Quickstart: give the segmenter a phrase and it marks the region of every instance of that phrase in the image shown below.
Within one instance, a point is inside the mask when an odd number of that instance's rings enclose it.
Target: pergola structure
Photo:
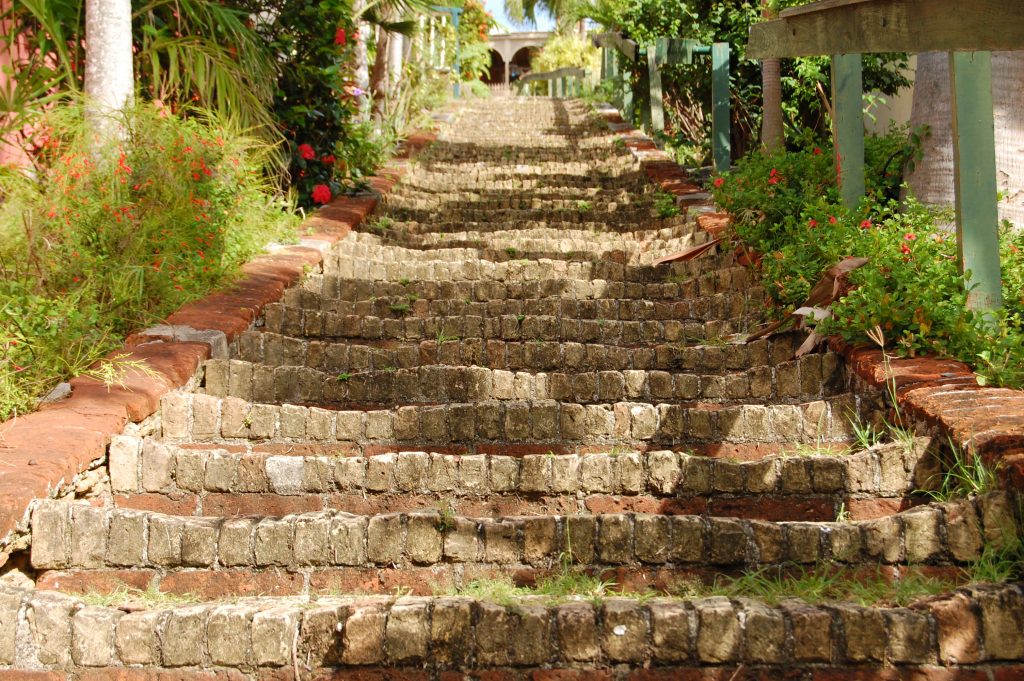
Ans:
[[[949,51],[957,231],[961,270],[970,273],[968,305],[975,310],[994,310],[1002,305],[998,233],[998,206],[992,88],[991,51],[1024,50],[1024,0],[822,0],[782,11],[777,19],[752,25],[746,55],[751,58],[794,57],[832,54],[835,150],[841,193],[847,206],[854,207],[864,193],[864,155],[861,57],[862,53]]]

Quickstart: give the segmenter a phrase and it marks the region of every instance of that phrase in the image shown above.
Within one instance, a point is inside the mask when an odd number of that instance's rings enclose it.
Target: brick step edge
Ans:
[[[298,281],[308,267],[319,265],[330,247],[366,219],[378,204],[379,196],[391,190],[404,174],[406,160],[436,140],[436,133],[420,130],[405,140],[402,150],[370,179],[373,194],[339,197],[304,221],[298,230],[302,236],[298,245],[274,248],[245,264],[237,281],[232,286],[186,304],[167,318],[166,323],[128,336],[123,347],[110,355],[143,363],[154,373],[128,372],[122,385],[107,387],[97,380],[80,376],[71,379],[71,396],[0,424],[0,455],[6,465],[0,468],[0,567],[19,546],[27,525],[29,507],[34,499],[55,495],[72,483],[73,478],[105,455],[109,441],[130,423],[142,421],[157,411],[162,396],[193,381],[203,362],[212,357],[226,357],[231,343],[252,325],[267,304],[280,301],[286,288]]]
[[[181,671],[209,669],[263,670],[305,667],[417,666],[428,670],[547,666],[676,665],[712,666],[746,664],[770,668],[833,665],[860,667],[856,678],[877,678],[869,672],[879,666],[962,665],[1024,659],[1024,641],[1018,633],[1024,601],[1019,584],[960,589],[952,594],[919,602],[913,608],[863,607],[844,602],[813,606],[792,601],[771,607],[746,599],[715,597],[684,601],[608,599],[602,603],[578,602],[554,605],[522,601],[508,606],[462,597],[344,597],[290,604],[271,599],[126,612],[115,608],[84,605],[80,599],[43,591],[0,590],[0,669],[81,670],[86,667],[174,668]]]

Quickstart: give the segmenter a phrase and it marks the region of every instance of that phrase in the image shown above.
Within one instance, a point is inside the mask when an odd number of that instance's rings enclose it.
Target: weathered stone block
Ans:
[[[169,613],[161,639],[163,666],[177,667],[198,665],[202,663],[206,633],[206,621],[209,608],[201,605],[175,609]]]
[[[254,613],[248,608],[235,605],[221,605],[212,610],[207,621],[207,647],[211,661],[217,665],[232,667],[240,667],[248,663],[252,652],[250,623]]]
[[[721,663],[734,661],[738,656],[742,635],[739,614],[725,597],[714,597],[693,602],[697,617],[696,651],[700,662]]]
[[[346,516],[340,516],[333,519],[331,525],[331,542],[334,564],[352,566],[365,564],[367,560],[367,531],[368,521],[366,517]]]
[[[346,664],[358,665],[363,664],[375,664],[384,661],[386,614],[379,605],[355,606],[345,622],[342,639],[342,661]]]
[[[93,606],[88,606],[78,611],[72,620],[72,660],[79,665],[89,667],[108,666],[116,663],[114,640],[116,625],[123,613],[117,610]]]
[[[595,612],[592,605],[579,603],[559,606],[556,611],[556,618],[558,629],[559,648],[563,659],[574,662],[587,662],[596,660],[600,650],[598,643],[598,636]]]
[[[624,662],[637,663],[648,659],[649,623],[643,608],[637,601],[624,599],[609,599],[603,605],[602,647],[609,660],[616,662]]]
[[[115,643],[116,651],[123,665],[157,665],[161,663],[159,632],[161,624],[167,613],[158,611],[143,611],[128,613],[119,619],[116,625]]]
[[[370,517],[367,532],[367,556],[370,562],[383,565],[401,562],[406,538],[405,517],[400,514],[389,514]]]
[[[385,636],[388,661],[392,663],[414,663],[427,657],[430,638],[427,604],[423,599],[401,599],[391,607],[387,620]]]
[[[257,666],[268,667],[283,667],[291,662],[292,649],[299,623],[299,612],[288,606],[281,606],[257,612],[253,615],[251,625],[251,642],[253,661]]]

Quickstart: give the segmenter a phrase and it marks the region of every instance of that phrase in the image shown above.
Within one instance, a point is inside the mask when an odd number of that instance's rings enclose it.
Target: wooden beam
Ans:
[[[524,83],[536,80],[545,80],[553,78],[574,77],[581,79],[585,77],[586,73],[585,69],[577,67],[566,67],[548,72],[540,72],[527,74],[517,79],[517,83]]]
[[[823,0],[816,3],[783,11],[779,19],[752,25],[746,55],[751,58],[815,56],[838,53],[855,53],[1002,50],[1024,50],[1024,3],[1020,0]]]
[[[952,95],[955,199],[959,254],[962,273],[970,272],[968,308],[981,311],[991,311],[1001,306],[1000,256],[998,234],[998,208],[993,110],[991,54],[987,52],[965,53],[950,53],[950,89]]]

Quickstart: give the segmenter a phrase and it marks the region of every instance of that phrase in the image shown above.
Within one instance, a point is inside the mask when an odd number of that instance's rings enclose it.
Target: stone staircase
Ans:
[[[766,318],[764,290],[729,251],[654,268],[655,258],[708,240],[689,214],[659,217],[656,194],[634,157],[579,103],[546,99],[467,103],[459,122],[418,158],[370,223],[350,235],[234,345],[231,358],[209,360],[198,389],[166,395],[158,415],[113,440],[104,474],[89,491],[37,504],[31,519],[31,585],[0,586],[0,679],[669,679],[1024,679],[1024,595],[1015,583],[962,586],[962,568],[1019,533],[1019,510],[1007,492],[934,504],[913,491],[932,487],[942,472],[925,439],[858,447],[852,422],[878,423],[882,396],[858,386],[832,352],[792,358],[800,339],[786,334],[744,345],[737,336]],[[719,595],[701,588],[758,571],[785,574],[834,569],[855,580],[879,573],[895,583],[912,573],[949,581],[947,593],[904,606]],[[544,593],[545,583],[597,580],[600,593]]]

